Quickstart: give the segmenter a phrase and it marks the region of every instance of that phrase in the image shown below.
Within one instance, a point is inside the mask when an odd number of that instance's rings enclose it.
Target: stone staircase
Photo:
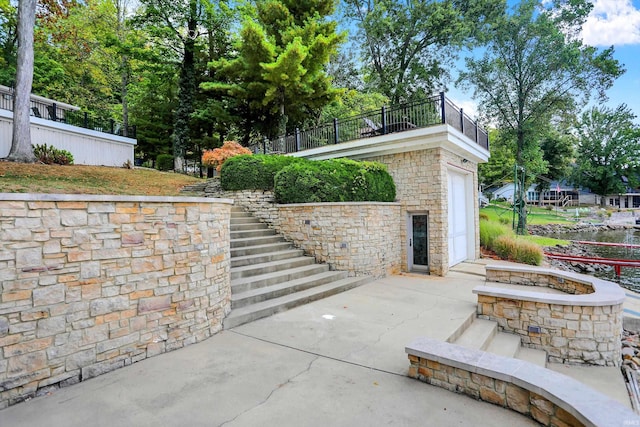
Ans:
[[[347,271],[330,271],[328,265],[316,263],[314,257],[303,256],[303,250],[294,248],[292,244],[250,214],[237,207],[233,207],[231,214],[231,306],[232,310],[223,323],[226,330],[254,320],[350,289],[370,281],[371,277],[348,277]]]
[[[522,347],[520,337],[509,333],[499,332],[497,322],[476,318],[474,314],[459,332],[448,339],[448,342],[468,348],[484,351],[506,357],[514,358],[526,361],[542,367],[547,367],[547,355],[545,351]]]

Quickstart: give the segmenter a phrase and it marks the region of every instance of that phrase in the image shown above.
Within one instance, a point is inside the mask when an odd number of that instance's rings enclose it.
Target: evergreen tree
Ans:
[[[334,0],[268,0],[257,4],[254,15],[245,20],[236,48],[238,53],[236,59],[213,61],[211,65],[219,77],[218,81],[203,84],[202,88],[224,94],[233,99],[235,114],[239,120],[245,145],[255,133],[269,137],[281,135],[304,122],[308,114],[314,114],[334,99],[338,91],[332,87],[331,82],[325,71],[326,65],[335,53],[344,36],[336,32],[337,23],[326,19],[334,10]]]

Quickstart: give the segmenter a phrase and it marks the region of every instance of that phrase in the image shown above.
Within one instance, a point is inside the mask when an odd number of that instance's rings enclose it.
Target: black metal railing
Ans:
[[[30,101],[30,115],[35,117],[67,124],[74,126],[106,133],[134,138],[136,137],[136,126],[129,126],[125,129],[121,123],[109,118],[101,118],[86,112],[65,108],[55,103],[47,103],[32,99]],[[13,111],[13,94],[10,89],[9,93],[5,92],[0,94],[0,109]]]
[[[461,132],[471,140],[487,150],[489,149],[489,140],[487,132],[458,107],[445,97],[444,92],[425,100],[386,107],[346,118],[334,118],[332,122],[327,123],[305,130],[297,129],[293,132],[270,141],[266,140],[252,147],[254,153],[289,153],[381,135],[444,124],[448,124]]]

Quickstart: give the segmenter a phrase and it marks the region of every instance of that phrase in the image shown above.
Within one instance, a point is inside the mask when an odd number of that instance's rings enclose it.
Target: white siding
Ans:
[[[33,144],[45,144],[69,151],[74,157],[74,164],[114,166],[120,167],[128,161],[134,163],[134,148],[136,144],[135,139],[118,136],[43,119],[31,117],[31,136]],[[0,158],[6,157],[10,151],[12,135],[12,121],[13,113],[6,110],[0,110]]]

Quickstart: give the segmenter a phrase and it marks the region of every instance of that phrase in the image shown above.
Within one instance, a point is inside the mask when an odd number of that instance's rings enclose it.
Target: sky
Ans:
[[[601,48],[607,48],[612,45],[615,47],[614,58],[624,65],[626,72],[616,80],[612,88],[607,92],[609,100],[604,104],[613,108],[624,103],[633,111],[636,116],[640,116],[640,0],[592,0],[594,7],[583,27],[582,37],[585,44]],[[447,96],[473,118],[477,113],[477,104],[472,98],[473,93],[470,89],[463,91],[450,85]],[[636,122],[640,124],[640,117],[636,117]],[[465,64],[460,60],[459,65]]]

